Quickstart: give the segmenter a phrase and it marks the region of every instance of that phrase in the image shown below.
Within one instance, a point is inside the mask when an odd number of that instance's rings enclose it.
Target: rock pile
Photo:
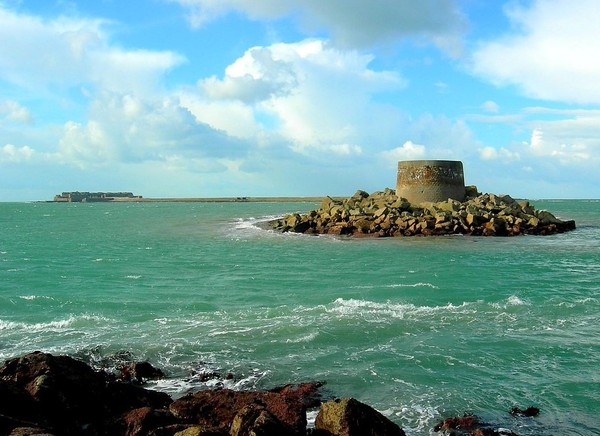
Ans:
[[[526,234],[539,235],[549,235],[575,229],[575,222],[571,220],[565,221],[558,219],[551,212],[536,209],[525,200],[519,201],[507,195],[480,194],[475,186],[468,186],[466,200],[462,202],[450,199],[435,203],[412,204],[405,199],[397,196],[394,190],[389,189],[371,194],[361,190],[357,191],[352,197],[341,200],[328,197],[324,198],[319,208],[305,214],[293,213],[270,222],[269,226],[277,231],[302,233],[386,237],[392,236],[439,235],[458,234],[492,236],[510,236]]]
[[[0,368],[0,434],[15,436],[125,435],[130,436],[304,436],[308,434],[315,436],[404,436],[402,429],[369,406],[354,399],[333,400],[322,403],[319,390],[323,383],[317,382],[287,385],[267,391],[236,391],[225,389],[199,391],[173,401],[167,394],[145,389],[134,383],[147,377],[162,376],[161,372],[147,363],[133,363],[120,379],[101,371],[95,371],[84,363],[67,356],[55,356],[46,353],[34,352],[21,357],[8,360]],[[306,409],[320,407],[314,429],[307,429]]]

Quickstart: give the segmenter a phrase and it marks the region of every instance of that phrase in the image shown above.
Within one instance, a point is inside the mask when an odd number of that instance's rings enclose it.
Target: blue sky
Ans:
[[[596,0],[327,0],[94,0],[0,0],[0,201],[43,200],[63,191],[130,191],[149,197],[292,196],[349,195],[359,188],[371,192],[395,185],[397,160],[448,159],[464,161],[466,183],[477,185],[481,191],[530,198],[600,198],[600,9]]]

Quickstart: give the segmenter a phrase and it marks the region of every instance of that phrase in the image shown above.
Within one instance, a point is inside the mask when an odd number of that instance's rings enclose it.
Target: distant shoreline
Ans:
[[[171,198],[116,198],[110,202],[191,202],[214,203],[227,203],[234,202],[238,203],[247,202],[321,202],[325,196],[320,197],[207,197]]]
[[[154,198],[139,198],[117,197],[101,201],[86,201],[92,203],[100,202],[105,203],[150,203],[155,202],[194,203],[192,202],[207,203],[267,203],[304,202],[309,202],[313,203],[322,201],[326,196],[321,196],[317,197],[190,197],[180,198],[176,197]],[[51,203],[68,203],[70,202],[49,200],[44,202]],[[80,202],[72,202],[75,203],[82,203]]]

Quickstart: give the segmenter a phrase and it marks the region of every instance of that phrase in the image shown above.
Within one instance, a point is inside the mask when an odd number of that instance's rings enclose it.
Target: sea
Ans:
[[[318,203],[267,202],[195,203],[0,203],[0,362],[35,350],[69,355],[110,371],[126,360],[146,360],[166,372],[166,378],[146,385],[176,398],[195,390],[219,387],[235,389],[267,389],[289,383],[324,380],[323,396],[327,398],[353,397],[377,409],[412,435],[434,435],[433,426],[443,418],[471,413],[495,428],[509,429],[520,435],[600,435],[600,200],[536,200],[531,204],[577,223],[576,231],[548,236],[487,237],[453,236],[361,239],[348,237],[283,234],[264,229],[261,223],[289,212],[305,212],[318,208]],[[511,408],[539,407],[537,417],[511,416]]]

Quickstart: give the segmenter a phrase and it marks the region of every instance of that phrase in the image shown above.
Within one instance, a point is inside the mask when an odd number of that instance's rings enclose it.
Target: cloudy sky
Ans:
[[[274,196],[350,195],[359,188],[371,192],[395,185],[397,160],[434,159],[463,160],[467,184],[476,184],[481,191],[531,198],[600,198],[600,10],[597,0],[244,0],[0,0],[0,201],[45,200],[62,191],[129,191],[149,197]]]

